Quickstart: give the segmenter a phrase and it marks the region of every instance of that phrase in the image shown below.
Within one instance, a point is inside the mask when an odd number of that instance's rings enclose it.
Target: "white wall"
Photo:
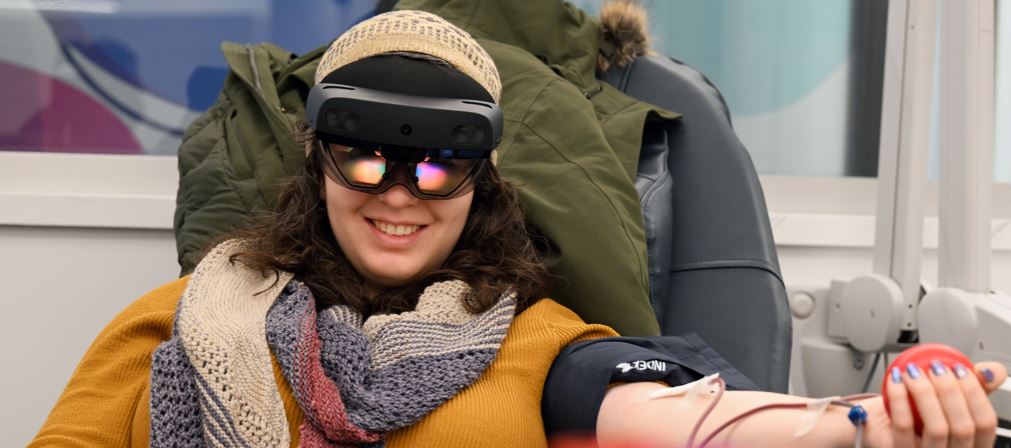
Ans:
[[[0,283],[5,286],[0,296],[0,350],[8,365],[0,376],[0,439],[3,446],[22,446],[28,442],[41,425],[87,347],[106,323],[129,303],[147,291],[178,277],[173,232],[169,230],[150,230],[0,226]]]

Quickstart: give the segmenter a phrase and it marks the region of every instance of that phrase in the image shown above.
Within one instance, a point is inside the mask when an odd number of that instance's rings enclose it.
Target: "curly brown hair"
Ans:
[[[344,255],[333,234],[321,194],[324,183],[321,151],[315,150],[308,156],[303,172],[291,178],[283,188],[273,210],[256,216],[249,226],[226,237],[243,239],[249,242],[247,249],[232,256],[231,262],[238,261],[267,275],[286,270],[307,284],[321,307],[330,304],[346,304],[362,314],[396,313],[413,310],[424,287],[438,281],[456,279],[466,281],[474,291],[465,304],[469,312],[482,312],[494,305],[506,290],[514,290],[521,310],[543,295],[548,273],[538,248],[545,247],[533,226],[527,222],[515,186],[501,177],[495,166],[490,166],[485,175],[475,183],[474,196],[463,231],[453,251],[441,267],[410,284],[377,292],[371,297],[361,277]],[[295,137],[303,142],[314,137],[309,129]]]

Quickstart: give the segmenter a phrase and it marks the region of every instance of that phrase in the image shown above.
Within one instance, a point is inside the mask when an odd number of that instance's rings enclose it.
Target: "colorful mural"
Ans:
[[[325,44],[352,25],[374,14],[377,0],[302,0],[288,3],[275,0],[158,1],[148,0],[77,0],[73,2],[14,0],[0,10],[0,89],[0,146],[2,150],[173,155],[188,124],[216,99],[228,70],[219,49],[221,41],[272,42],[299,54]]]

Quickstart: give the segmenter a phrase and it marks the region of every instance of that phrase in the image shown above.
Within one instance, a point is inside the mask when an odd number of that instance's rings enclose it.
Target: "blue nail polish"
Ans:
[[[968,375],[968,371],[964,365],[960,364],[956,364],[954,368],[955,376],[960,379],[964,378]]]
[[[988,368],[982,368],[981,371],[982,374],[987,383],[992,383],[994,380],[994,375],[992,371]]]
[[[935,377],[936,376],[941,376],[946,373],[946,369],[944,365],[939,361],[935,360],[931,362],[931,369]]]
[[[891,381],[894,383],[901,383],[902,380],[901,375],[901,370],[897,367],[893,367],[891,371]]]
[[[909,364],[905,367],[911,379],[916,380],[921,377],[922,373],[918,366],[914,364]]]

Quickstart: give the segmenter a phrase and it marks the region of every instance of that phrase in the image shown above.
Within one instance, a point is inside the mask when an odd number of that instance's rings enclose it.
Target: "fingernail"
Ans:
[[[945,366],[939,361],[935,360],[931,362],[931,370],[935,376],[943,376],[946,372]]]
[[[894,383],[901,383],[902,380],[901,375],[901,370],[897,367],[893,367],[891,371],[891,381]]]
[[[994,380],[994,375],[992,371],[988,368],[982,368],[981,371],[982,374],[987,383],[992,383]]]
[[[960,364],[956,364],[954,368],[954,372],[956,377],[960,379],[964,378],[968,375],[968,371],[964,365]]]
[[[908,364],[906,367],[907,372],[911,378],[911,379],[916,380],[921,377],[922,373],[918,366],[914,364]]]

